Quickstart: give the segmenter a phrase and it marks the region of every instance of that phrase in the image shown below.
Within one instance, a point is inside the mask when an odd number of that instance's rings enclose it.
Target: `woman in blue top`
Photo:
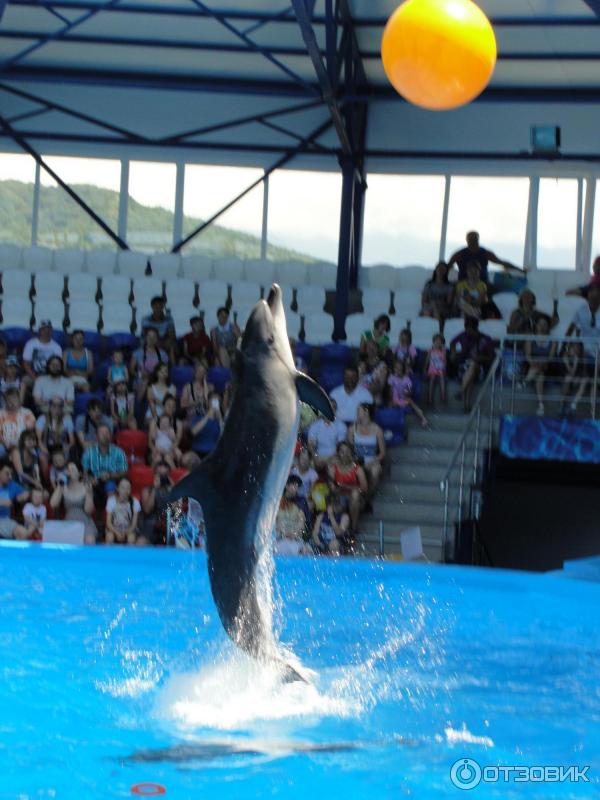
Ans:
[[[64,374],[71,379],[76,391],[89,392],[90,390],[91,377],[94,371],[94,365],[93,354],[84,344],[84,332],[81,330],[77,330],[72,333],[71,339],[72,343],[71,347],[66,349],[63,354]]]
[[[190,431],[193,438],[192,443],[192,451],[202,458],[208,455],[215,447],[221,433],[223,426],[223,418],[219,394],[216,392],[211,392],[208,397],[207,410],[205,414],[194,417],[191,422]]]

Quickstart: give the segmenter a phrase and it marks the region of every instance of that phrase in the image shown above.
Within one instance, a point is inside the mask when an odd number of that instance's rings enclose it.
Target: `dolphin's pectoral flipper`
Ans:
[[[329,398],[323,389],[310,377],[302,373],[298,372],[296,375],[295,382],[299,399],[308,405],[315,411],[320,413],[330,421],[334,421],[334,412]]]
[[[173,503],[184,497],[190,497],[197,501],[202,507],[205,518],[208,512],[211,501],[214,497],[214,490],[212,478],[209,467],[207,462],[203,462],[180,481],[176,483],[169,494],[168,502]]]

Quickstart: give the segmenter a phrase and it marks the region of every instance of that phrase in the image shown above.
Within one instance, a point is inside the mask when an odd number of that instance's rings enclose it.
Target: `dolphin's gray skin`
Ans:
[[[121,760],[125,762],[145,763],[170,762],[182,764],[198,761],[204,762],[230,756],[257,756],[277,754],[281,755],[303,753],[335,753],[352,751],[358,749],[357,743],[318,743],[294,742],[256,743],[207,742],[202,744],[186,744],[163,748],[139,750]]]
[[[270,545],[277,511],[292,462],[299,422],[299,398],[331,420],[334,414],[328,397],[313,380],[296,371],[287,335],[281,289],[273,283],[267,301],[259,300],[246,325],[237,362],[234,368],[234,394],[222,434],[213,453],[172,489],[170,502],[183,497],[193,497],[202,507],[205,521],[209,577],[213,596],[222,624],[230,637],[241,649],[261,660],[280,661],[273,640],[270,621],[257,593],[257,571]],[[281,662],[286,680],[303,679],[292,667]]]

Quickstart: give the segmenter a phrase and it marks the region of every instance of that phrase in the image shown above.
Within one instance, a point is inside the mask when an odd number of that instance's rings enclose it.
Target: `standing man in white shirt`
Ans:
[[[358,408],[362,403],[373,404],[373,398],[370,392],[364,387],[358,383],[359,376],[357,368],[351,367],[347,367],[344,372],[343,384],[335,388],[330,394],[331,399],[335,400],[337,404],[337,413],[336,418],[341,420],[347,424],[355,424]]]

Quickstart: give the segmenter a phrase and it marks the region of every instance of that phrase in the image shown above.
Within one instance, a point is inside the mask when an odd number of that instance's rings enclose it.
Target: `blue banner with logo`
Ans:
[[[600,464],[600,422],[589,420],[557,419],[533,416],[507,416],[502,418],[500,427],[499,446],[501,454],[508,458],[519,459],[564,461],[593,464]]]

